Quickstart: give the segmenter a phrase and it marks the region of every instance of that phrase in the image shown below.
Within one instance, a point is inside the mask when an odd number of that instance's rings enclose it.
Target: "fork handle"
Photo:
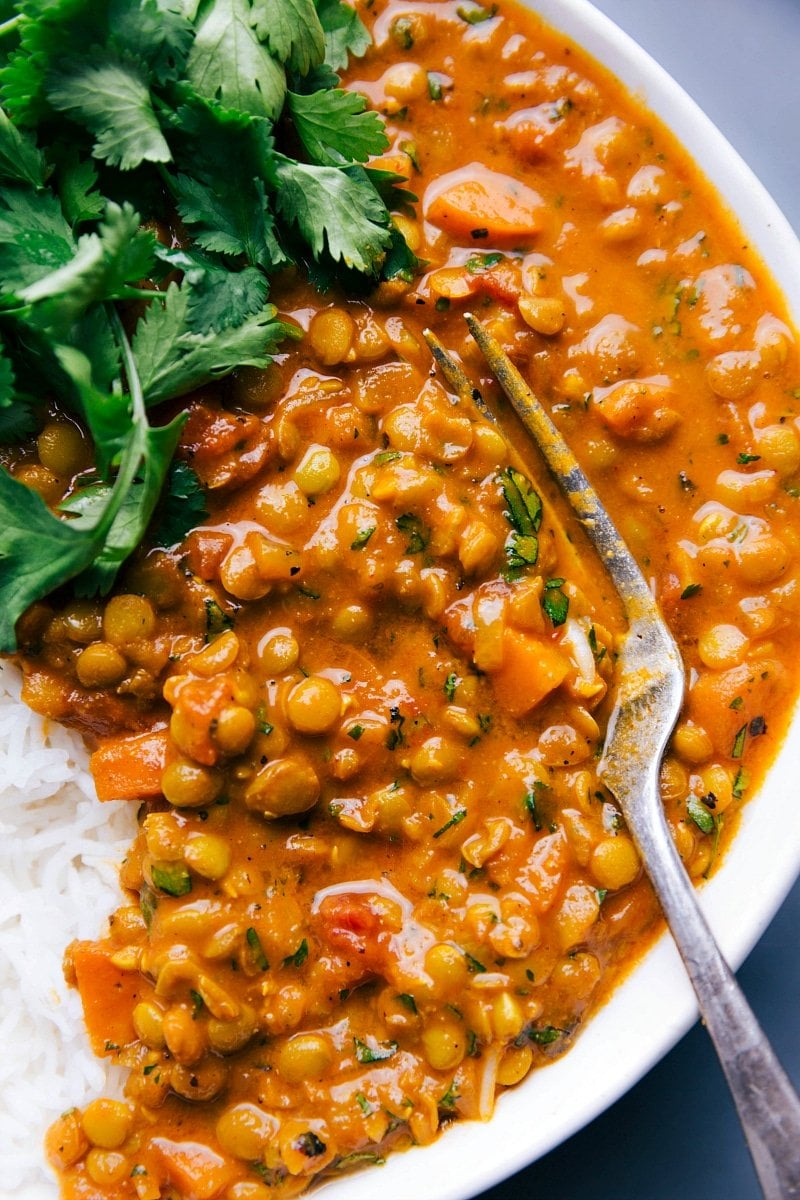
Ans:
[[[800,1100],[721,953],[697,901],[696,895],[674,846],[665,821],[652,822],[636,836],[640,852],[695,991],[702,1019],[710,1034],[734,1100],[765,1200],[800,1200]],[[654,771],[648,781],[658,797],[658,782]]]

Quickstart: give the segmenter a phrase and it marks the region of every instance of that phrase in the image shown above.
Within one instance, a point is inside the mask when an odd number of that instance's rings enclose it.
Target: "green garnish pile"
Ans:
[[[16,649],[15,622],[28,606],[70,579],[78,595],[105,593],[149,526],[167,481],[176,504],[170,507],[169,544],[181,538],[197,515],[197,503],[188,505],[185,526],[174,511],[192,490],[185,465],[171,463],[185,415],[150,424],[150,411],[242,366],[266,367],[283,338],[294,334],[268,301],[270,275],[296,264],[321,288],[339,282],[364,285],[410,273],[417,264],[388,214],[410,195],[397,190],[404,178],[361,165],[388,146],[382,123],[360,96],[341,90],[337,73],[369,46],[368,33],[352,8],[338,0],[22,0],[0,26],[0,444],[23,440],[36,430],[36,412],[49,397],[80,418],[95,443],[96,473],[54,516],[37,494],[0,469],[0,652]],[[147,221],[178,217],[183,231],[180,247],[160,245]]]

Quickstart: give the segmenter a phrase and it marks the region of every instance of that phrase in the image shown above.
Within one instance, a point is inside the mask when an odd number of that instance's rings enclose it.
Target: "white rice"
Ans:
[[[99,804],[88,769],[88,756],[78,735],[33,714],[20,701],[20,676],[8,663],[0,663],[0,1197],[17,1200],[52,1200],[59,1192],[43,1157],[42,1140],[48,1124],[64,1110],[100,1094],[117,1091],[119,1083],[89,1049],[78,994],[66,986],[62,973],[63,950],[73,938],[94,938],[102,934],[104,917],[120,903],[117,869],[135,831],[135,805]]]

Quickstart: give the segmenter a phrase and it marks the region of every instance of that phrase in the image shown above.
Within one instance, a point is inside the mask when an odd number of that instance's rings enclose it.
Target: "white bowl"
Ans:
[[[468,1200],[544,1155],[602,1112],[634,1084],[679,1040],[697,1016],[693,993],[671,940],[663,936],[607,1004],[591,1019],[570,1052],[500,1098],[495,1115],[489,1124],[463,1123],[448,1129],[435,1145],[390,1157],[386,1164],[328,1184],[321,1190],[326,1200]],[[607,67],[671,129],[724,198],[783,291],[795,327],[800,329],[800,244],[787,221],[758,180],[706,116],[671,77],[627,35],[584,0],[529,0],[528,4],[552,26],[561,30]],[[737,968],[763,932],[800,871],[800,807],[794,802],[800,759],[800,706],[781,751],[759,792],[745,805],[739,831],[717,874],[699,892],[700,901],[728,961]]]

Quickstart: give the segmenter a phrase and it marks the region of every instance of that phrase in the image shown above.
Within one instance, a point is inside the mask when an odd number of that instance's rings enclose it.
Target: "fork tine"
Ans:
[[[484,418],[494,424],[497,424],[496,418],[486,403],[480,391],[466,374],[462,367],[445,347],[434,332],[429,329],[424,329],[423,336],[431,351],[436,363],[449,386],[461,400],[476,407]]]

